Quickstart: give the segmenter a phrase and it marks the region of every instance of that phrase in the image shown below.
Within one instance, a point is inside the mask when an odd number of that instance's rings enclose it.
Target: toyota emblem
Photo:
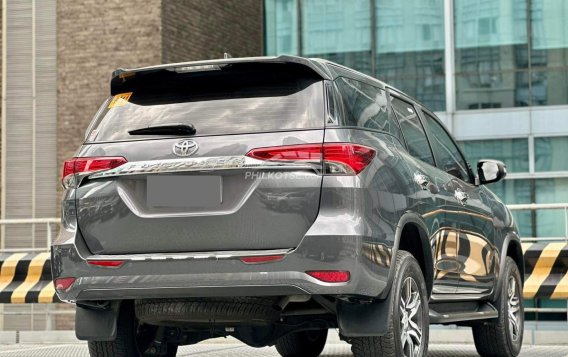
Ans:
[[[173,153],[177,156],[181,157],[185,157],[189,156],[193,154],[197,151],[198,147],[197,143],[193,140],[188,139],[184,139],[177,142],[173,145]]]

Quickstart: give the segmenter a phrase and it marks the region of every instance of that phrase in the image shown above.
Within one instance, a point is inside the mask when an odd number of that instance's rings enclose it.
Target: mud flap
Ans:
[[[337,308],[338,325],[340,334],[347,337],[381,336],[387,333],[388,329],[389,321],[391,317],[391,292],[389,292],[386,299],[366,304],[358,303],[352,303],[339,301]]]
[[[77,306],[76,311],[75,326],[76,336],[79,340],[96,341],[112,341],[116,338],[117,330],[117,323],[120,306],[120,302],[116,301],[109,304],[108,308],[102,309],[97,309]]]

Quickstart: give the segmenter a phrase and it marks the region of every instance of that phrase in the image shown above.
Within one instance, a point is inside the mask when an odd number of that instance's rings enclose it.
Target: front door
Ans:
[[[452,214],[446,217],[457,230],[456,242],[456,265],[459,282],[456,292],[462,295],[469,295],[477,297],[491,293],[496,278],[497,264],[497,251],[494,246],[494,224],[490,209],[484,196],[485,192],[473,184],[473,177],[461,152],[453,140],[440,123],[429,112],[423,112],[427,130],[438,168],[451,176],[446,185],[446,190],[452,193],[454,210]]]
[[[393,111],[399,121],[408,149],[408,153],[402,151],[400,155],[410,155],[409,161],[415,163],[408,169],[416,191],[413,210],[422,216],[430,232],[430,245],[434,262],[434,277],[432,295],[433,299],[442,299],[452,296],[456,291],[459,280],[457,271],[457,248],[458,236],[457,227],[454,220],[448,219],[455,210],[455,200],[453,196],[453,192],[448,190],[447,183],[452,176],[437,168],[424,129],[417,113],[417,109],[410,103],[394,96],[391,98]]]

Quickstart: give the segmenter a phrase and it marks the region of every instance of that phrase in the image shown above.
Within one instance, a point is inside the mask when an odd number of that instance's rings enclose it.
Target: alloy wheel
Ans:
[[[510,276],[508,280],[508,315],[509,331],[511,340],[516,342],[519,338],[521,333],[520,329],[522,325],[522,318],[520,310],[520,295],[517,282],[514,276]]]
[[[402,290],[400,296],[400,303],[399,307],[400,313],[400,335],[402,348],[404,357],[418,357],[420,352],[422,343],[423,320],[422,311],[423,307],[421,302],[421,298],[417,283],[412,277],[407,277],[402,286]]]

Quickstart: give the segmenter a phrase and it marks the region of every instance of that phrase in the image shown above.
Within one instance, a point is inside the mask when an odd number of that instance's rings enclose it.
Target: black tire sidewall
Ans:
[[[520,311],[519,315],[520,319],[520,334],[519,338],[516,342],[511,339],[508,312],[508,285],[509,279],[512,275],[517,283],[517,289],[522,288],[522,282],[519,270],[516,264],[512,259],[508,257],[506,263],[505,272],[503,276],[502,286],[500,291],[500,295],[498,300],[500,309],[499,323],[503,324],[505,333],[505,340],[509,350],[514,357],[519,354],[521,349],[524,336],[524,306],[522,293],[522,289],[519,290],[519,307]]]
[[[403,347],[400,338],[401,334],[400,317],[399,304],[403,286],[402,286],[407,277],[412,277],[415,281],[419,289],[422,307],[422,338],[420,355],[425,357],[428,349],[429,329],[429,315],[427,291],[426,286],[421,269],[414,257],[407,253],[401,257],[399,272],[395,277],[391,299],[391,322],[394,334],[396,350],[397,355],[403,355]]]

